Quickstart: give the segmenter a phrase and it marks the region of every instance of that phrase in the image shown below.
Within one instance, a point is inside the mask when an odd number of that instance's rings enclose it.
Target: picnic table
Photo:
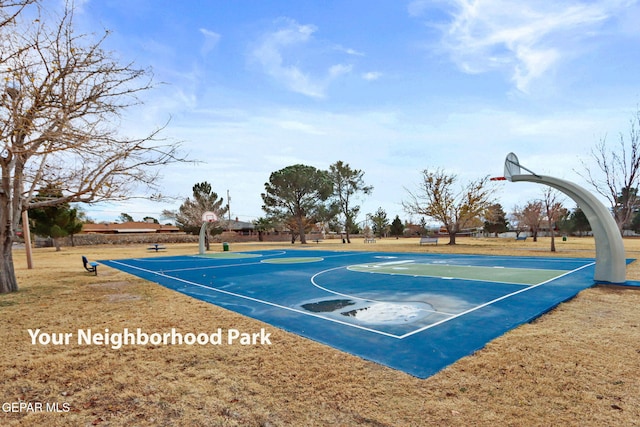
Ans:
[[[156,243],[151,245],[146,249],[150,250],[154,250],[156,252],[163,250],[166,250],[166,247]]]

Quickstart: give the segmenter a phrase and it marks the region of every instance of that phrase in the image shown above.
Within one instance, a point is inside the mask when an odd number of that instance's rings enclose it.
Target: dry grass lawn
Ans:
[[[97,277],[84,272],[80,260],[81,253],[92,259],[149,256],[144,246],[104,247],[37,249],[34,254],[35,269],[27,271],[24,251],[14,251],[21,291],[0,297],[0,368],[1,425],[92,426],[148,425],[169,426],[426,426],[635,426],[640,425],[640,289],[605,286],[592,287],[530,324],[526,324],[489,343],[485,348],[459,361],[424,381],[342,352],[101,265]],[[156,332],[176,328],[182,332],[213,332],[219,328],[271,332],[272,346],[129,346],[114,350],[107,346],[51,345],[31,345],[28,328],[51,332],[74,332],[80,329],[121,331],[125,328]],[[366,245],[324,241],[318,246],[324,249],[346,249],[441,252],[550,256],[548,240],[520,242],[503,239],[459,239],[459,246],[419,246],[416,240],[386,240]],[[559,241],[556,256],[594,256],[594,240],[571,238],[566,242]],[[58,404],[59,412],[12,412],[12,403]],[[169,245],[167,254],[196,254],[197,245]],[[625,240],[629,257],[640,256],[640,240]],[[271,245],[231,244],[234,251],[275,247]],[[628,266],[628,279],[640,280],[640,262]]]

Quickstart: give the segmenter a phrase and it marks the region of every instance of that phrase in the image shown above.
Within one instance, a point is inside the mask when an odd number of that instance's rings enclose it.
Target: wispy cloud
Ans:
[[[528,92],[533,81],[548,73],[563,59],[575,54],[574,49],[577,43],[594,36],[602,29],[605,22],[620,12],[629,2],[625,0],[605,0],[586,2],[574,0],[554,2],[539,0],[524,2],[515,2],[508,0],[455,0],[453,8],[450,12],[451,19],[442,29],[444,47],[458,66],[467,73],[479,73],[494,70],[507,71],[518,90]],[[427,2],[416,0],[409,5],[409,14],[413,16],[426,15]]]
[[[201,54],[205,55],[215,48],[221,39],[221,35],[213,31],[204,28],[200,28],[199,31],[204,37],[204,42],[201,49]]]
[[[362,78],[365,80],[369,81],[373,81],[377,80],[382,77],[382,73],[378,72],[367,72],[362,74]]]
[[[251,57],[260,64],[265,73],[290,90],[310,97],[321,98],[326,97],[326,91],[331,83],[337,78],[352,71],[352,65],[337,63],[330,64],[308,45],[316,44],[313,35],[318,29],[313,25],[302,25],[291,19],[279,19],[279,28],[263,35],[257,46],[251,53]],[[313,75],[305,69],[305,63],[308,69],[326,69],[323,73]],[[313,61],[325,61],[325,65],[315,66],[306,63]],[[308,47],[307,51],[300,52],[300,48],[304,49]]]
[[[352,48],[348,48],[340,45],[338,45],[334,48],[337,50],[353,56],[365,56],[365,53]]]

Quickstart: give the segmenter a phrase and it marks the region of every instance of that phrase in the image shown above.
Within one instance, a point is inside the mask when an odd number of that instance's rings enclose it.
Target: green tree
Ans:
[[[35,234],[44,237],[52,238],[57,252],[60,251],[60,238],[78,233],[82,228],[82,223],[78,218],[78,211],[67,203],[35,209],[29,210],[29,216],[31,224],[31,231]],[[50,198],[56,198],[61,196],[61,190],[48,187],[39,191],[35,199],[38,200],[46,200]]]
[[[475,224],[486,210],[492,203],[492,196],[493,192],[489,185],[489,178],[485,177],[469,182],[458,190],[455,186],[457,182],[457,175],[448,174],[441,169],[431,170],[426,169],[422,172],[423,178],[416,193],[408,191],[410,200],[402,203],[405,209],[410,214],[424,215],[442,223],[450,236],[449,244],[453,246],[456,242],[456,235],[462,230]]]
[[[505,232],[509,230],[507,216],[499,202],[488,207],[484,214],[485,221],[484,224],[484,231],[487,233],[494,234],[495,237],[497,237],[499,233]]]
[[[71,246],[74,247],[75,245],[74,236],[82,231],[84,223],[83,219],[85,215],[80,208],[73,208],[69,210],[70,215],[69,224],[66,228],[66,231],[71,241]]]
[[[400,237],[403,233],[405,228],[405,226],[397,214],[396,216],[392,222],[390,228],[390,233],[391,235],[396,237],[396,238]]]
[[[327,172],[319,170],[312,166],[297,164],[274,172],[270,175],[269,182],[265,183],[265,192],[261,194],[263,201],[263,209],[269,216],[282,218],[288,223],[290,219],[296,224],[298,233],[302,244],[306,244],[305,229],[327,199],[331,196],[333,188]]]
[[[130,214],[126,213],[122,212],[118,218],[119,223],[134,222],[134,219]]]
[[[636,212],[635,216],[634,216],[630,226],[630,229],[636,233],[640,233],[640,212]]]
[[[384,237],[388,230],[389,224],[386,211],[380,206],[377,211],[373,214],[369,216],[372,222],[372,230],[375,235],[380,238]]]
[[[576,206],[576,207],[571,213],[569,219],[572,225],[572,231],[577,232],[580,237],[585,233],[591,231],[591,226],[585,214],[580,207]]]
[[[340,160],[329,166],[329,176],[333,184],[333,195],[339,210],[342,221],[341,224],[344,228],[347,242],[351,244],[350,235],[356,223],[356,218],[360,210],[360,206],[353,204],[355,198],[359,193],[365,195],[370,195],[374,187],[365,185],[363,178],[364,172],[360,170],[354,169]]]
[[[261,217],[253,221],[255,231],[258,232],[258,238],[261,243],[264,239],[264,234],[275,227],[271,219],[263,217]]]

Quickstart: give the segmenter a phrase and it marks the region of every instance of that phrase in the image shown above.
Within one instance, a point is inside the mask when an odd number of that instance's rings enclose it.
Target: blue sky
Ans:
[[[640,2],[629,0],[555,1],[462,0],[446,1],[245,1],[84,0],[76,17],[81,31],[111,30],[108,46],[124,60],[152,68],[158,87],[144,96],[145,105],[127,113],[122,124],[123,132],[138,135],[172,118],[163,136],[183,142],[183,149],[202,164],[170,166],[163,171],[163,193],[187,198],[194,183],[207,180],[222,197],[230,191],[232,215],[248,221],[263,215],[260,195],[271,172],[299,162],[325,169],[339,159],[365,172],[364,180],[375,189],[362,203],[362,214],[384,208],[390,217],[411,218],[401,208],[407,189],[415,190],[424,168],[441,168],[458,175],[461,183],[486,175],[502,175],[504,157],[513,150],[525,166],[537,172],[585,183],[574,171],[581,169],[581,160],[590,163],[589,149],[605,135],[612,144],[629,129],[629,121],[640,103]],[[125,203],[87,207],[88,216],[100,220],[114,219],[123,211],[137,219],[179,207],[180,202],[163,204],[134,200]],[[508,212],[514,206],[542,196],[542,189],[532,184],[497,184],[496,197]]]

